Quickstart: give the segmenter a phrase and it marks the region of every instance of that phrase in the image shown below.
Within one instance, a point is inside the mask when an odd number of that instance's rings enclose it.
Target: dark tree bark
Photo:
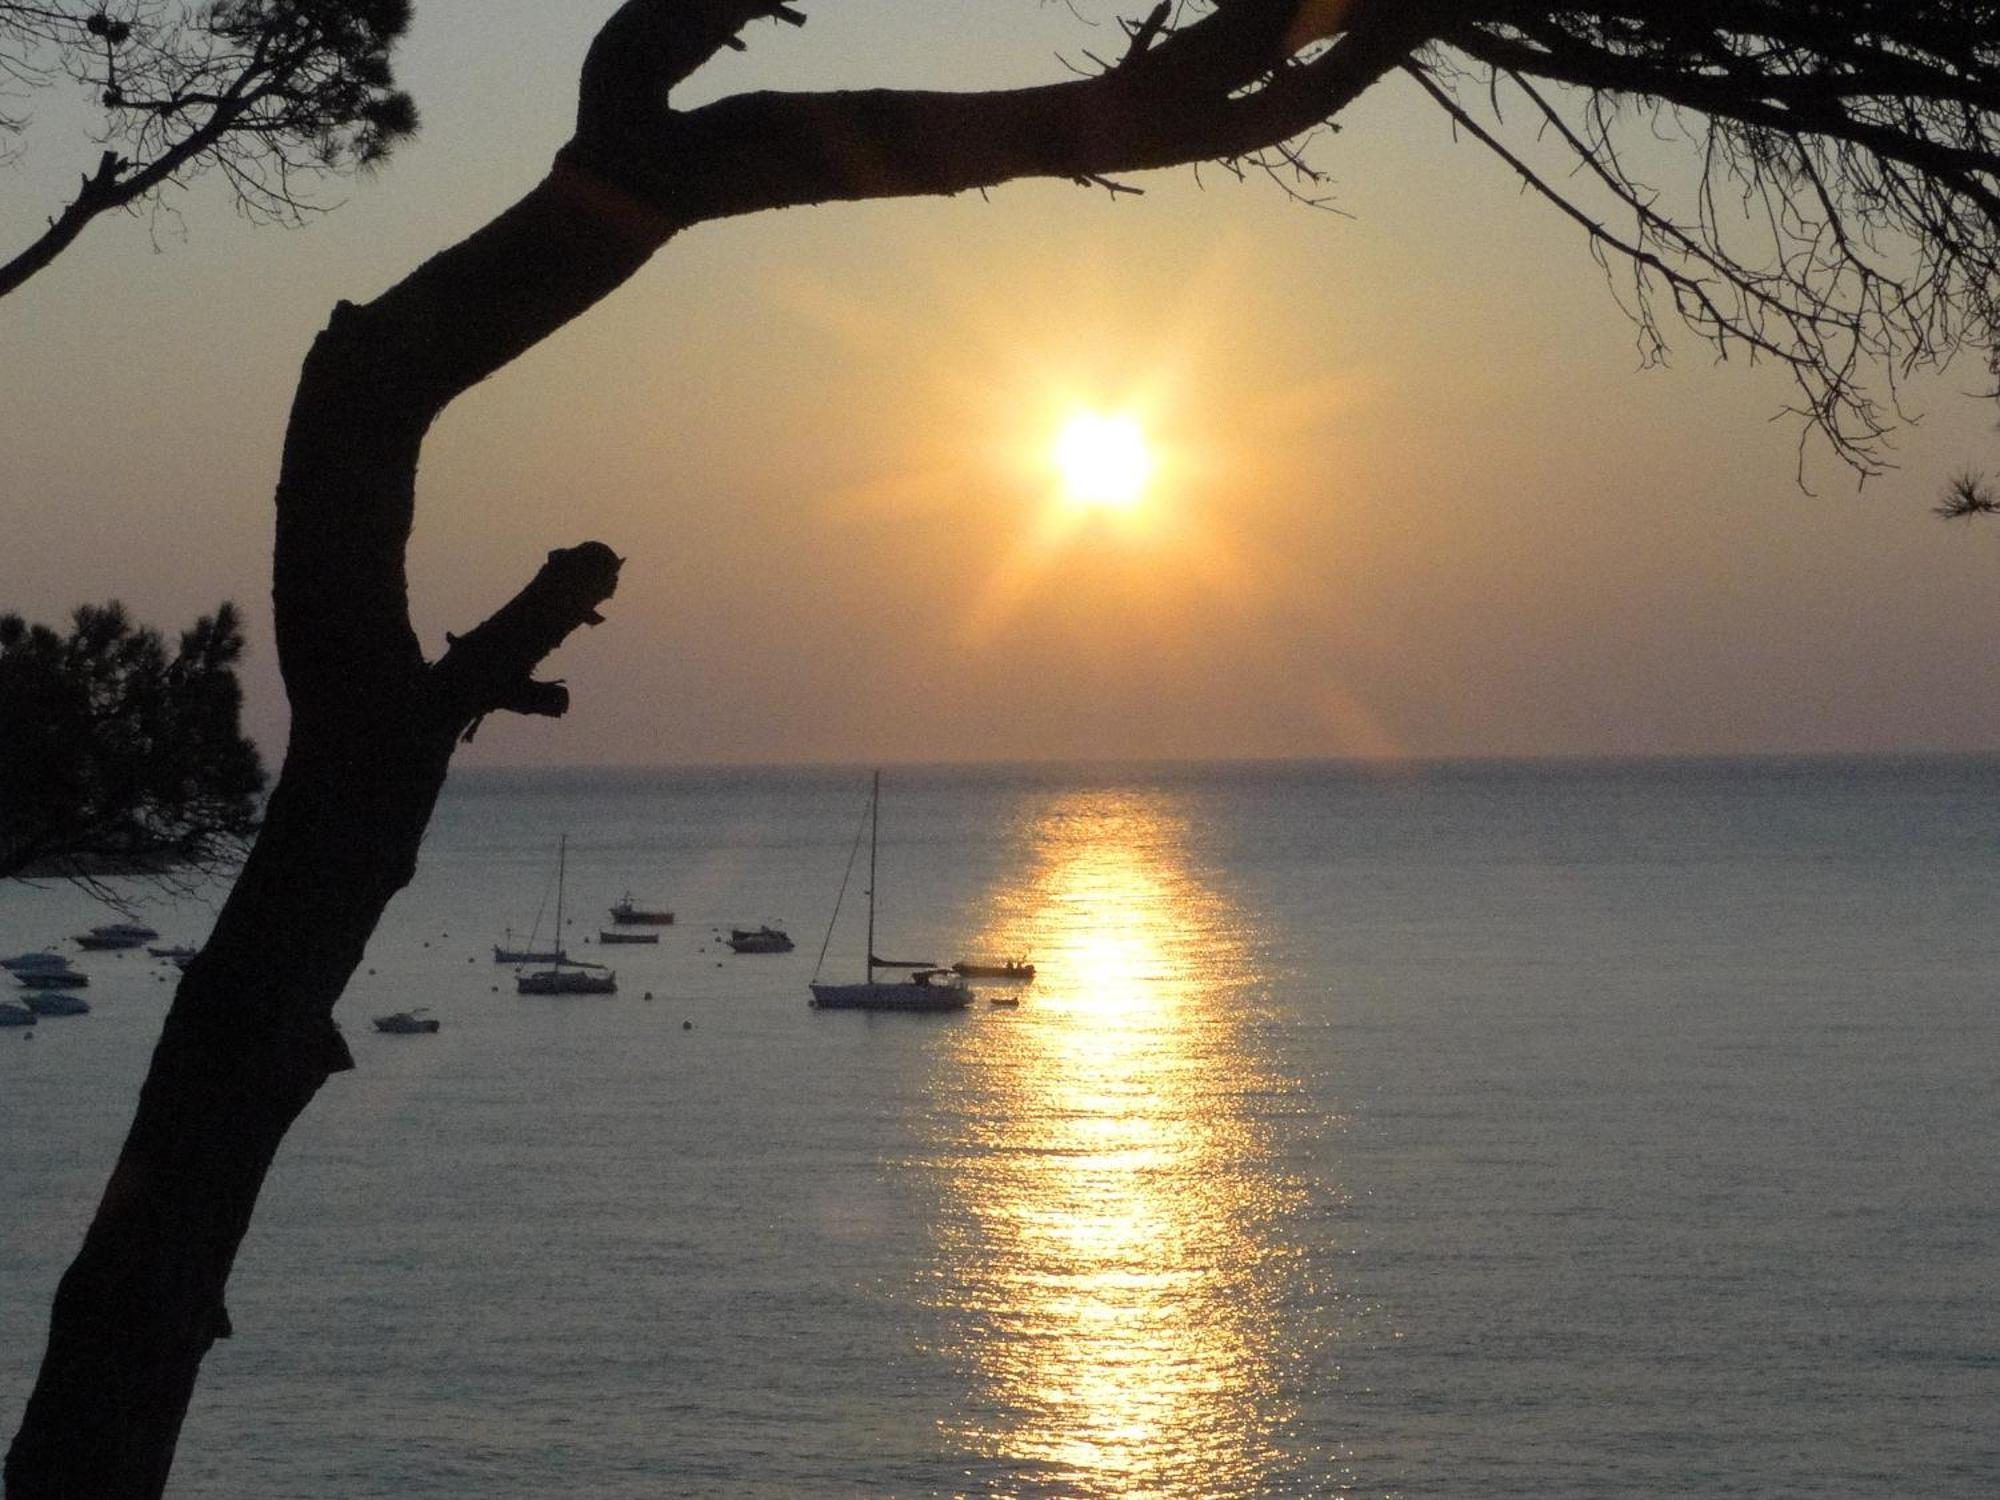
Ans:
[[[223,1289],[269,1164],[286,1131],[330,1074],[351,1064],[330,1014],[386,904],[409,879],[454,746],[490,710],[561,714],[563,689],[532,680],[534,667],[613,592],[619,562],[601,542],[560,551],[514,601],[427,663],[408,620],[405,560],[423,435],[450,400],[613,292],[680,229],[711,219],[828,200],[958,192],[1035,174],[1078,179],[1280,149],[1277,165],[1302,166],[1283,144],[1337,113],[1392,69],[1404,68],[1470,126],[1449,90],[1457,67],[1668,101],[1721,119],[1758,170],[1794,169],[1782,146],[1822,136],[1855,160],[1908,162],[1953,129],[1982,144],[1999,97],[1988,8],[1963,0],[1832,0],[1817,6],[1642,0],[1584,10],[1512,0],[1223,0],[1179,27],[1165,2],[1128,28],[1129,46],[1098,75],[1046,87],[967,95],[891,91],[740,95],[688,112],[670,108],[667,93],[757,18],[803,19],[779,0],[626,0],[597,38],[583,67],[577,130],[546,179],[500,217],[365,307],[340,305],[304,363],[278,490],[274,594],[280,660],[293,708],[292,736],[265,827],[204,951],[178,990],[124,1149],[82,1250],[59,1289],[43,1369],[5,1467],[8,1500],[157,1496],[202,1356],[228,1328]],[[1903,155],[1868,156],[1882,127],[1847,62],[1836,87],[1810,66],[1812,46],[1874,56],[1877,83],[1922,66],[1938,110],[1907,122]],[[1940,164],[1913,219],[1977,204],[1996,162],[1990,150],[1971,168],[1957,155]],[[1969,238],[1951,217],[1931,234],[1952,267],[1947,296],[1993,265],[1994,238]],[[1775,89],[1741,57],[1768,58],[1779,35],[1801,58],[1797,82]],[[1772,283],[1723,258],[1696,267],[1765,305]],[[1898,18],[1928,16],[1951,68],[1924,65]],[[1792,335],[1806,347],[1828,302],[1808,289]],[[1439,37],[1462,61],[1429,65],[1418,52]],[[1709,282],[1672,283],[1698,313]],[[1963,15],[1975,34],[1961,45],[1945,32]],[[1809,155],[1802,180],[1825,190]],[[1784,348],[1754,320],[1747,333]]]

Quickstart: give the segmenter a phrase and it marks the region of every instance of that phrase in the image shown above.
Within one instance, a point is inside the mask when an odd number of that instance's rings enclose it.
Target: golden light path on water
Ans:
[[[1274,1229],[1293,1192],[1269,1162],[1268,1101],[1283,1092],[1244,1046],[1245,996],[1257,990],[1241,916],[1189,870],[1187,829],[1169,792],[1117,792],[1065,797],[1047,808],[1034,827],[1032,873],[998,900],[985,942],[992,953],[1032,952],[1040,973],[1015,1013],[966,1031],[956,1065],[969,1083],[969,1138],[953,1164],[944,1228],[956,1348],[974,1388],[958,1440],[974,1453],[1009,1461],[1032,1494],[1247,1493],[1282,1466],[1289,1387],[1307,1353],[1280,1309],[1288,1250]]]

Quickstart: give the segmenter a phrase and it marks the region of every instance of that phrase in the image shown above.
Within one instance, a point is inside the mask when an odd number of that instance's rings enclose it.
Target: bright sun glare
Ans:
[[[1137,503],[1153,470],[1153,459],[1138,423],[1131,416],[1078,412],[1063,425],[1055,440],[1052,456],[1066,495],[1079,505],[1128,508]]]

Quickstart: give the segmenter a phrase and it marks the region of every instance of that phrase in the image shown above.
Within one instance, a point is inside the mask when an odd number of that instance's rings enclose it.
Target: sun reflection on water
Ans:
[[[1289,1411],[1287,1374],[1306,1358],[1300,1333],[1284,1317],[1286,1241],[1275,1229],[1294,1193],[1269,1159],[1270,1100],[1284,1093],[1243,1043],[1258,983],[1241,916],[1190,869],[1187,830],[1168,793],[1118,793],[1066,798],[1039,820],[1024,881],[1000,897],[985,945],[993,952],[1032,951],[1040,971],[1021,1008],[963,1032],[958,1067],[968,1089],[969,1136],[951,1171],[951,1199],[944,1220],[950,1273],[939,1286],[955,1321],[956,1348],[975,1389],[956,1436],[973,1452],[1008,1465],[1030,1493],[1114,1494],[1243,1492],[1280,1465]]]

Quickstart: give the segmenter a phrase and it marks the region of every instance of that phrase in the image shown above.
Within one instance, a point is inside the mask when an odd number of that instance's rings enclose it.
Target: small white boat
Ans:
[[[874,953],[874,940],[879,820],[880,771],[874,773],[868,819],[870,841],[865,976],[861,982],[842,984],[821,983],[816,974],[808,985],[815,1008],[918,1012],[936,1012],[965,1009],[974,997],[961,976],[932,962],[883,960]],[[906,979],[876,980],[877,969],[911,970]],[[828,939],[839,916],[840,901],[837,896]]]
[[[418,1007],[411,1010],[374,1017],[372,1024],[378,1032],[394,1034],[427,1034],[439,1032],[441,1024],[437,1019],[426,1014],[427,1008]]]
[[[734,952],[741,954],[783,953],[793,951],[795,944],[786,932],[766,925],[754,930],[733,929],[725,941]]]
[[[88,1002],[75,994],[51,990],[41,990],[28,995],[25,1000],[26,1007],[37,1016],[71,1016],[87,1014],[91,1008]]]
[[[25,1006],[5,1001],[0,1001],[0,1027],[32,1027],[38,1018],[32,1010]]]

